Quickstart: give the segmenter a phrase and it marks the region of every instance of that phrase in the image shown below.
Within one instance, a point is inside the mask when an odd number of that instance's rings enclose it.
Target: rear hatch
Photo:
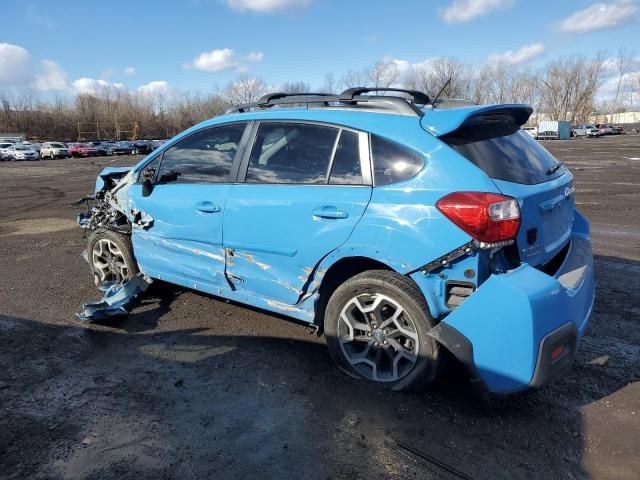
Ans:
[[[456,115],[453,110],[448,111],[446,122],[439,123],[436,111],[427,112],[423,118],[423,126],[429,131],[436,133],[441,140],[484,171],[494,182],[502,194],[517,198],[520,206],[521,222],[516,241],[521,261],[536,266],[541,266],[551,261],[566,246],[572,230],[574,207],[573,175],[540,144],[520,128],[526,121],[531,113],[531,108],[523,105],[499,105],[488,107],[479,107],[475,110],[466,109],[454,122],[451,117]]]

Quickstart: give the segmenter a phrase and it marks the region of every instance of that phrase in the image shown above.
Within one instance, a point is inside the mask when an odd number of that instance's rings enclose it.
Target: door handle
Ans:
[[[217,205],[215,205],[211,202],[207,201],[203,201],[203,202],[198,203],[195,208],[197,211],[205,213],[216,213],[221,211],[221,207]]]
[[[313,210],[312,214],[317,217],[331,219],[345,219],[349,216],[348,212],[343,211],[339,210],[334,206],[322,206],[324,207],[319,207]]]

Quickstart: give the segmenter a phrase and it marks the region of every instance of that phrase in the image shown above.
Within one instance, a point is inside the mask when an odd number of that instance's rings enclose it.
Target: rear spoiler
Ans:
[[[523,125],[529,118],[533,111],[531,106],[523,104],[497,104],[499,105],[478,106],[447,109],[424,109],[425,113],[420,122],[422,127],[434,136],[443,136],[456,130],[465,123],[470,120],[485,116],[490,117],[505,116],[510,117],[513,122],[518,126]]]

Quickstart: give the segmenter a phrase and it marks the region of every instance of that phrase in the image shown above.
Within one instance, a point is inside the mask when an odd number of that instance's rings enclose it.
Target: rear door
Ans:
[[[228,278],[238,290],[265,297],[284,304],[293,305],[303,296],[311,273],[321,259],[346,241],[364,212],[371,196],[371,180],[367,134],[331,126],[290,122],[262,122],[254,126],[252,150],[247,149],[241,170],[245,182],[233,185],[229,191],[224,222],[224,245],[226,249]]]
[[[542,145],[520,129],[514,117],[504,112],[490,113],[469,117],[457,130],[439,137],[452,148],[482,169],[492,179],[502,193],[519,199],[521,214],[521,224],[516,241],[522,261],[537,266],[545,263],[555,256],[566,244],[572,229],[574,210],[574,197],[573,176]]]
[[[141,170],[138,184],[132,185],[129,195],[129,207],[138,213],[139,223],[134,222],[133,241],[136,258],[143,271],[150,275],[194,288],[203,283],[211,286],[228,288],[224,275],[225,259],[222,243],[222,231],[226,198],[236,173],[247,124],[243,122],[212,127],[201,130],[182,139]],[[145,197],[141,182],[146,178],[154,179],[155,184],[151,194]]]

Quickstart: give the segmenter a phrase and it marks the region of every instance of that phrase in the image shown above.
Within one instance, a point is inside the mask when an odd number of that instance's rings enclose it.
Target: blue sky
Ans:
[[[33,1],[4,0],[0,33],[0,87],[30,86],[47,94],[67,94],[109,84],[133,90],[141,88],[210,91],[217,86],[222,87],[242,72],[260,76],[271,86],[290,81],[303,80],[316,87],[321,85],[325,72],[332,71],[338,76],[348,69],[359,69],[383,59],[393,59],[404,65],[421,62],[439,56],[449,56],[474,64],[501,61],[517,65],[537,65],[557,56],[576,53],[592,53],[601,48],[614,52],[621,46],[637,47],[640,39],[639,6],[637,0],[611,0],[605,3],[586,0],[553,1],[497,0],[384,1],[292,0],[193,0],[179,1],[119,0],[97,1],[83,0]]]

